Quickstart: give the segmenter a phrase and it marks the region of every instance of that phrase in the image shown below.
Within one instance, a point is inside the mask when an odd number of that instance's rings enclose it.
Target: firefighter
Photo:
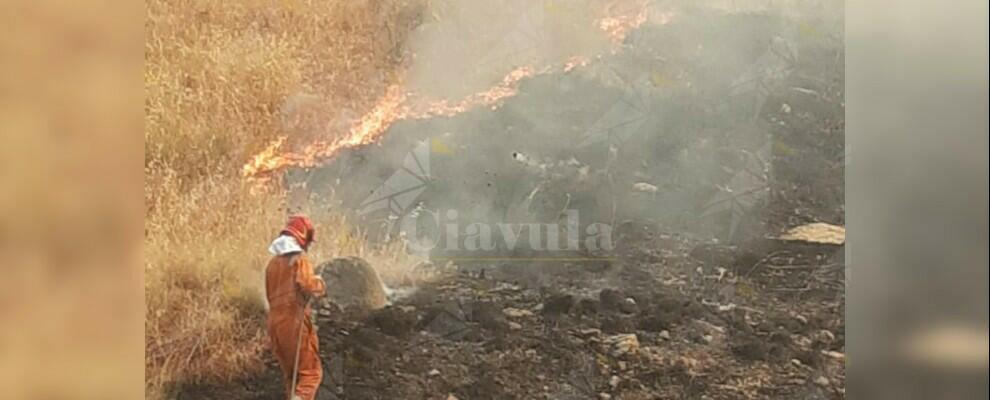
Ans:
[[[311,221],[305,215],[290,216],[288,223],[268,248],[273,255],[266,269],[266,295],[269,305],[267,325],[272,351],[282,369],[287,399],[313,400],[323,378],[317,336],[312,323],[312,310],[309,303],[311,298],[325,296],[326,285],[323,279],[315,275],[311,264],[306,255],[307,250],[314,240],[315,230]]]

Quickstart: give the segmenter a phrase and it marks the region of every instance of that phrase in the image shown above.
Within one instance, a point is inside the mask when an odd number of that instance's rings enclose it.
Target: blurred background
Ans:
[[[142,5],[110,2],[6,1],[0,4],[0,20],[5,32],[0,37],[0,211],[0,264],[4,270],[0,285],[0,397],[9,399],[140,398],[143,392],[143,300],[142,261],[143,213],[141,191],[143,160],[142,28],[144,15]]]

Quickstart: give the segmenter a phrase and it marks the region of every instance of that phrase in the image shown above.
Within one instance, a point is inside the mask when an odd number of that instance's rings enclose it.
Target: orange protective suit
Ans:
[[[307,299],[311,296],[321,296],[325,294],[325,282],[314,274],[311,264],[303,251],[293,251],[282,254],[276,254],[269,263],[266,269],[266,291],[269,307],[267,326],[271,342],[272,350],[283,372],[286,396],[291,397],[290,392],[305,400],[313,400],[322,380],[322,370],[317,336],[312,324],[311,311]],[[302,249],[306,248],[312,240],[312,232],[293,232],[289,229],[293,224],[294,219],[290,219],[290,225],[281,233],[294,237],[303,237],[306,242],[299,244]],[[296,387],[292,388],[293,374],[296,358],[297,344],[299,348],[298,375]],[[296,229],[302,224],[296,223]],[[300,342],[300,327],[302,336]]]

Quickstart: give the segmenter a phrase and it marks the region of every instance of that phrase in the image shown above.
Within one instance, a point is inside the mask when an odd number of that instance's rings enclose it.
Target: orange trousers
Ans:
[[[270,308],[268,316],[268,330],[273,352],[283,372],[286,398],[290,398],[293,392],[304,400],[313,400],[322,380],[322,370],[319,353],[318,338],[312,324],[311,309],[305,299],[306,295],[318,297],[324,295],[326,288],[325,282],[314,275],[312,267],[304,253],[291,254],[273,257],[266,269],[266,292]],[[296,363],[297,345],[299,357],[296,388],[292,388],[293,374]],[[302,338],[300,343],[300,327]]]
[[[299,312],[294,315],[286,315],[287,313],[273,312],[269,314],[268,328],[273,352],[282,370],[286,397],[292,392],[304,400],[313,400],[322,380],[322,369],[319,350],[318,338],[307,312],[302,315],[302,340],[299,339]],[[299,359],[296,388],[291,388],[295,363],[297,344],[299,344]]]

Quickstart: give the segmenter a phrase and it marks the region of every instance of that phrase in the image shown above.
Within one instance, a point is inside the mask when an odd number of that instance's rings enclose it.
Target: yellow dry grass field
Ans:
[[[415,1],[293,1],[151,0],[147,1],[145,88],[145,149],[146,395],[150,398],[168,398],[171,389],[184,383],[232,379],[261,369],[265,343],[260,274],[268,259],[267,244],[286,219],[287,209],[282,191],[256,192],[241,175],[242,164],[274,138],[285,134],[296,147],[361,115],[399,74],[402,42],[423,7]],[[356,255],[396,264],[405,262],[400,247],[372,249],[333,211],[307,207],[319,230],[313,256],[318,261],[331,256]]]

